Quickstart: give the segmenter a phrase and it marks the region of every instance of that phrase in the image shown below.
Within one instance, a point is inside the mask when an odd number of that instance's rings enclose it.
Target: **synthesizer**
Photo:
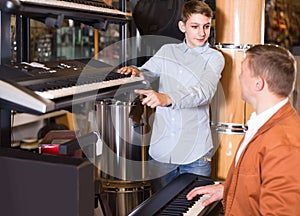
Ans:
[[[71,1],[65,0],[20,0],[18,1],[22,4],[29,5],[33,5],[49,7],[65,8],[66,9],[75,10],[86,11],[94,13],[99,13],[110,14],[118,16],[126,16],[126,13],[116,9],[114,7],[107,5],[104,1],[96,0],[69,0]]]
[[[110,97],[114,97],[117,91],[124,92],[133,92],[134,89],[139,88],[145,89],[149,87],[148,83],[141,77],[132,77],[124,75],[118,73],[116,68],[97,60],[72,60],[59,62],[50,62],[45,64],[34,62],[29,63],[24,62],[20,65],[12,67],[13,66],[0,65],[0,94],[1,104],[13,105],[12,110],[31,112],[44,113],[55,110],[67,108],[73,105],[89,101],[93,101]]]
[[[212,180],[206,177],[199,176],[192,174],[181,174],[180,176],[159,191],[155,193],[149,198],[136,207],[128,216],[161,216],[165,215],[171,216],[175,215],[180,216],[218,216],[223,214],[222,205],[220,201],[212,203],[208,206],[204,207],[201,204],[202,201],[207,198],[207,195],[200,195],[189,201],[185,198],[188,192],[195,187],[207,185],[215,183]]]
[[[65,19],[70,19],[84,23],[85,23],[101,30],[106,30],[109,23],[125,24],[131,17],[130,13],[126,13],[111,6],[106,4],[104,1],[100,0],[2,0],[0,3],[0,9],[6,12],[16,14],[20,14],[39,20],[44,21],[46,25],[54,27],[61,27],[62,21]]]

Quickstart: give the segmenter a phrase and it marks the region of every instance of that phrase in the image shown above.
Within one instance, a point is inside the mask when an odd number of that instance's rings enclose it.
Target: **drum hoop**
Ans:
[[[251,48],[252,47],[256,45],[254,44],[231,44],[221,43],[217,43],[219,44],[215,44],[214,46],[219,49],[225,48],[232,49],[243,49],[243,50]]]
[[[248,129],[248,126],[245,124],[243,124],[227,123],[221,122],[215,123],[211,122],[211,128],[217,132],[219,133],[228,134],[245,134]]]

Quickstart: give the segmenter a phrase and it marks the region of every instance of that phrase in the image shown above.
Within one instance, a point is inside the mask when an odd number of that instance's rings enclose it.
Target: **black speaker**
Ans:
[[[8,148],[0,148],[0,171],[1,175],[0,180],[0,215],[21,216],[94,216],[94,166],[87,160],[80,158],[74,158],[45,155]]]

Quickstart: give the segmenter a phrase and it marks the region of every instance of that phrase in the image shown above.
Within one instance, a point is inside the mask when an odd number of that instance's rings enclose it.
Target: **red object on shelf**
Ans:
[[[40,143],[39,146],[39,152],[42,154],[49,154],[59,156],[78,157],[80,158],[82,156],[81,151],[80,149],[75,151],[75,152],[68,154],[59,154],[59,145],[64,143],[70,140],[75,139],[78,135],[79,137],[79,131],[67,130],[51,130],[53,131],[49,131]]]
[[[42,144],[41,147],[41,153],[44,154],[48,154],[59,155],[59,144]]]

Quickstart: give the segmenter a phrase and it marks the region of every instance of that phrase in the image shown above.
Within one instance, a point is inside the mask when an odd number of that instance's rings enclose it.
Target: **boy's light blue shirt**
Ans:
[[[149,152],[150,156],[156,160],[161,162],[177,164],[188,164],[200,158],[213,147],[209,122],[209,104],[215,93],[224,65],[224,58],[221,52],[209,47],[208,43],[201,47],[189,48],[185,42],[178,44],[169,44],[165,45],[151,58],[141,67],[145,74],[160,76],[158,92],[168,94],[172,101],[172,105],[168,107],[156,107],[155,117],[152,134]]]

